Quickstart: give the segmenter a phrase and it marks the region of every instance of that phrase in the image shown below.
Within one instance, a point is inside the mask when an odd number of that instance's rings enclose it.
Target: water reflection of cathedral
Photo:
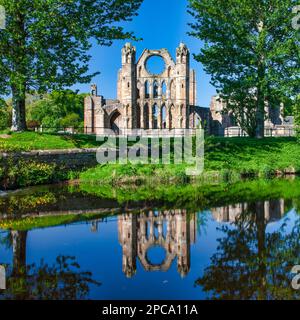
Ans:
[[[181,276],[187,275],[190,269],[190,248],[191,244],[195,243],[196,233],[196,214],[189,214],[184,210],[170,210],[166,211],[150,211],[146,213],[136,214],[124,214],[118,217],[118,225],[119,241],[123,249],[123,263],[122,261],[123,271],[127,277],[132,277],[136,271],[136,261],[138,257],[141,264],[146,271],[167,271],[171,266],[173,261],[177,258],[177,269]],[[164,248],[165,256],[162,262],[158,264],[151,261],[148,254],[148,250],[155,247]]]
[[[186,210],[181,210],[154,211],[150,211],[146,213],[134,214],[129,213],[118,216],[118,231],[119,241],[122,247],[122,266],[124,274],[128,277],[132,277],[136,272],[138,258],[145,271],[167,271],[171,266],[174,260],[177,259],[177,270],[181,276],[186,276],[190,269],[190,246],[196,242],[197,222],[197,214],[188,214]],[[244,215],[255,213],[255,216],[260,217],[267,223],[280,220],[285,212],[285,203],[283,199],[277,200],[262,201],[253,203],[242,203],[210,209],[215,222],[237,222]],[[149,256],[150,249],[159,247],[164,250],[164,260],[160,263],[154,263]]]
[[[247,203],[242,203],[215,208],[211,209],[212,215],[215,221],[220,222],[236,222],[242,214],[249,212],[250,213],[254,211],[257,214],[261,214],[264,216],[266,223],[275,221],[280,220],[283,215],[285,211],[285,203],[283,199],[278,200],[273,200],[257,202],[251,204]]]

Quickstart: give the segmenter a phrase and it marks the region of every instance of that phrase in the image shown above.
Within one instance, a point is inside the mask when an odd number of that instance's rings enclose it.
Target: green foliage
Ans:
[[[40,228],[45,228],[62,225],[70,224],[78,222],[88,221],[106,217],[108,215],[100,214],[81,214],[79,215],[70,214],[66,215],[55,216],[33,217],[26,217],[18,219],[8,219],[0,221],[0,228],[4,230],[12,230],[25,231]]]
[[[53,91],[52,93],[45,95],[40,99],[34,102],[27,106],[27,122],[35,122],[44,127],[47,132],[51,131],[55,132],[57,129],[67,127],[79,127],[83,121],[84,113],[83,107],[85,94],[78,94],[78,92],[74,92],[71,90],[64,90],[60,91]]]
[[[300,141],[300,95],[298,95],[296,100],[294,108],[293,113],[294,116],[296,129],[298,141]]]
[[[7,129],[10,125],[11,117],[11,113],[9,107],[5,102],[5,101],[0,99],[0,130],[2,130]]]
[[[269,177],[277,174],[292,173],[296,173],[300,172],[300,147],[295,138],[267,138],[258,140],[253,138],[208,138],[205,144],[205,160],[204,175],[197,178],[200,182],[211,177],[215,174],[218,178],[231,180],[240,179],[241,176],[256,176]],[[82,181],[88,181],[112,183],[118,183],[144,181],[156,181],[168,183],[171,181],[188,181],[189,179],[185,172],[188,165],[184,163],[180,165],[171,164],[169,165],[135,165],[129,164],[125,165],[115,164],[100,165],[94,168],[88,170],[80,175]]]
[[[109,215],[114,215],[116,211],[102,209],[96,214],[72,214],[70,210],[77,210],[78,205],[86,211],[103,208],[103,199],[109,200],[117,208],[130,205],[132,209],[144,207],[146,201],[159,210],[166,210],[174,208],[187,210],[192,213],[205,210],[209,208],[226,206],[231,204],[261,201],[285,198],[286,212],[294,206],[297,211],[300,207],[296,200],[300,198],[300,178],[290,179],[277,178],[274,179],[244,180],[233,183],[227,182],[216,183],[205,181],[201,184],[162,184],[122,185],[114,186],[103,183],[99,185],[88,182],[71,185],[40,186],[14,192],[7,196],[0,197],[0,211],[2,218],[0,225],[2,229],[25,230],[62,224],[95,219]],[[66,215],[51,215],[50,212],[55,212],[61,207],[60,203],[69,204],[64,210],[70,213]],[[33,212],[38,212],[42,215],[38,217],[28,215]]]
[[[71,300],[86,299],[89,294],[91,285],[100,286],[101,284],[93,279],[91,271],[82,271],[75,257],[59,255],[61,256],[56,257],[55,263],[49,265],[42,260],[37,264],[25,265],[18,257],[16,263],[20,263],[19,269],[13,265],[7,266],[7,290],[0,291],[0,297],[9,300]],[[26,247],[26,243],[21,245]]]
[[[76,177],[76,173],[61,166],[54,164],[50,164],[42,163],[35,161],[28,161],[20,160],[16,162],[12,160],[5,164],[5,170],[2,174],[0,184],[2,188],[6,188],[10,189],[20,187],[39,185],[61,181],[70,179]]]
[[[68,87],[76,83],[88,83],[95,74],[88,74],[90,56],[89,51],[93,39],[100,45],[110,45],[115,39],[135,39],[132,33],[125,30],[117,24],[123,21],[130,21],[139,8],[142,0],[53,0],[0,0],[0,4],[6,9],[6,28],[0,32],[0,50],[1,54],[0,63],[0,94],[7,95],[11,93],[13,97],[13,108],[12,127],[15,132],[26,129],[25,118],[25,104],[26,92],[33,90],[43,93]]]
[[[72,113],[61,119],[60,124],[60,126],[64,128],[73,127],[78,127],[80,124],[80,116],[78,114]]]
[[[289,109],[299,91],[300,55],[299,32],[293,29],[291,23],[293,16],[291,8],[298,4],[298,0],[269,0],[265,1],[257,0],[250,1],[246,0],[190,0],[190,12],[195,20],[190,24],[192,29],[190,34],[198,39],[204,41],[205,45],[199,54],[195,55],[195,59],[203,64],[206,71],[212,76],[212,83],[217,89],[221,96],[227,103],[227,111],[232,112],[240,126],[251,136],[262,137],[264,133],[265,107],[266,100],[273,107],[278,107],[280,102],[285,103]]]
[[[80,182],[79,189],[90,195],[95,195],[100,198],[117,200],[120,206],[132,201],[136,203],[141,202],[148,201],[155,207],[162,209],[177,208],[189,210],[189,212],[194,212],[213,207],[218,207],[238,203],[269,200],[283,198],[287,200],[299,199],[300,195],[300,179],[291,180],[279,178],[273,179],[250,179],[238,180],[234,182],[214,182],[204,181],[199,184],[189,184],[177,183],[169,184],[153,183],[138,185],[124,185],[94,184],[88,181]]]
[[[266,228],[265,217],[255,206],[255,203],[249,205],[248,211],[238,218],[233,227],[225,226],[221,227],[222,237],[218,239],[218,244],[217,251],[211,258],[211,263],[205,270],[203,276],[198,279],[195,284],[201,287],[211,298],[221,300],[233,300],[237,299],[241,300],[282,300],[299,299],[300,296],[299,291],[292,289],[291,282],[294,276],[291,272],[292,267],[298,264],[298,259],[300,252],[300,221],[299,216],[295,221],[291,231],[287,230],[287,225],[288,219],[286,218],[279,229],[269,233]]]

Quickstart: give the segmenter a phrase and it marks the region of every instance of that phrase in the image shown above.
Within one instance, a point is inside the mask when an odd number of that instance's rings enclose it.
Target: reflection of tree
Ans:
[[[205,235],[206,233],[209,217],[209,211],[200,211],[202,212],[197,212],[197,229],[199,236]]]
[[[196,281],[197,285],[202,286],[203,290],[209,294],[215,299],[294,299],[300,297],[300,293],[292,289],[291,284],[291,280],[292,276],[291,271],[292,266],[299,264],[300,244],[300,219],[297,219],[291,231],[287,232],[286,219],[282,224],[280,228],[275,232],[271,233],[266,233],[266,225],[263,202],[258,202],[249,206],[249,210],[239,217],[235,224],[235,227],[223,226],[220,230],[225,233],[225,237],[218,239],[219,244],[218,250],[211,258],[211,264],[205,271],[203,276]]]
[[[66,300],[83,299],[88,296],[91,284],[100,285],[98,282],[92,279],[92,273],[80,271],[80,267],[73,256],[58,256],[54,264],[50,266],[42,260],[40,265],[32,264],[26,266],[26,247],[27,231],[12,231],[11,235],[13,251],[13,265],[7,269],[7,290],[0,293],[0,297],[6,299],[28,300],[33,299],[44,300]]]

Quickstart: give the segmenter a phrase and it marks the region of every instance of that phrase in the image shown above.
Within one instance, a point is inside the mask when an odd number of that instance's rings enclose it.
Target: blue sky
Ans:
[[[192,53],[198,53],[202,45],[200,41],[187,35],[189,28],[188,23],[192,18],[187,12],[187,0],[144,0],[137,17],[134,17],[133,21],[124,24],[127,30],[134,31],[136,36],[144,40],[132,43],[137,47],[137,60],[145,48],[154,49],[167,48],[175,59],[176,48],[182,40],[189,48]],[[102,47],[94,45],[91,51],[92,58],[90,64],[90,72],[100,71],[102,73],[94,78],[93,82],[97,83],[98,87],[98,93],[107,98],[116,98],[117,73],[121,65],[121,49],[126,41],[117,41],[110,47]],[[208,107],[211,96],[215,94],[215,89],[210,84],[210,77],[203,70],[202,65],[194,60],[191,55],[191,67],[195,69],[197,74],[198,105]],[[89,92],[89,85],[85,84],[77,84],[72,89],[78,89],[82,92]]]

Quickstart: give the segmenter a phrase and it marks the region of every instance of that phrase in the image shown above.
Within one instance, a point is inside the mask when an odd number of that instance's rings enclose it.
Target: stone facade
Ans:
[[[280,220],[284,216],[285,212],[285,203],[283,199],[273,200],[263,201],[255,203],[240,203],[217,208],[211,208],[212,215],[215,221],[220,222],[229,222],[234,223],[240,219],[244,216],[249,216],[249,212],[255,212],[261,216],[264,216],[266,223]]]
[[[219,136],[245,136],[246,134],[237,124],[234,116],[232,113],[228,113],[223,110],[226,108],[226,102],[221,99],[218,95],[212,97],[210,105],[210,133]],[[284,105],[282,104],[276,108],[271,108],[266,104],[265,112],[266,116],[265,125],[265,136],[289,136],[294,135],[293,117],[283,117],[284,109]]]
[[[50,164],[54,164],[60,167],[64,167],[66,169],[80,169],[84,168],[93,167],[98,164],[96,158],[97,148],[92,148],[88,149],[79,149],[57,150],[34,151],[24,152],[4,153],[0,153],[0,161],[3,166],[8,165],[9,162],[16,164],[21,160],[25,162],[32,162]]]
[[[123,250],[123,259],[122,264],[124,273],[127,277],[131,277],[136,273],[137,265],[137,257],[145,271],[167,271],[171,266],[174,260],[177,259],[177,270],[182,277],[187,275],[190,269],[190,245],[195,243],[197,226],[196,214],[188,214],[186,210],[180,210],[156,211],[150,211],[146,213],[136,214],[124,214],[118,217],[118,227],[119,241]],[[154,263],[149,259],[148,252],[150,248],[161,247],[165,252],[165,257],[161,263]]]
[[[190,69],[190,53],[187,47],[182,42],[176,50],[176,60],[174,61],[170,54],[166,49],[154,50],[145,49],[140,58],[136,61],[136,48],[129,43],[126,43],[122,50],[122,67],[119,72],[117,86],[117,100],[108,100],[98,94],[96,85],[92,85],[90,96],[86,97],[85,102],[85,132],[91,134],[101,134],[104,129],[111,129],[118,134],[131,129],[140,129],[150,133],[155,130],[192,129],[205,124],[209,118],[209,109],[196,106],[196,76],[195,71]],[[147,64],[152,57],[158,57],[162,58],[165,66],[163,71],[159,74],[154,74],[150,72]]]

